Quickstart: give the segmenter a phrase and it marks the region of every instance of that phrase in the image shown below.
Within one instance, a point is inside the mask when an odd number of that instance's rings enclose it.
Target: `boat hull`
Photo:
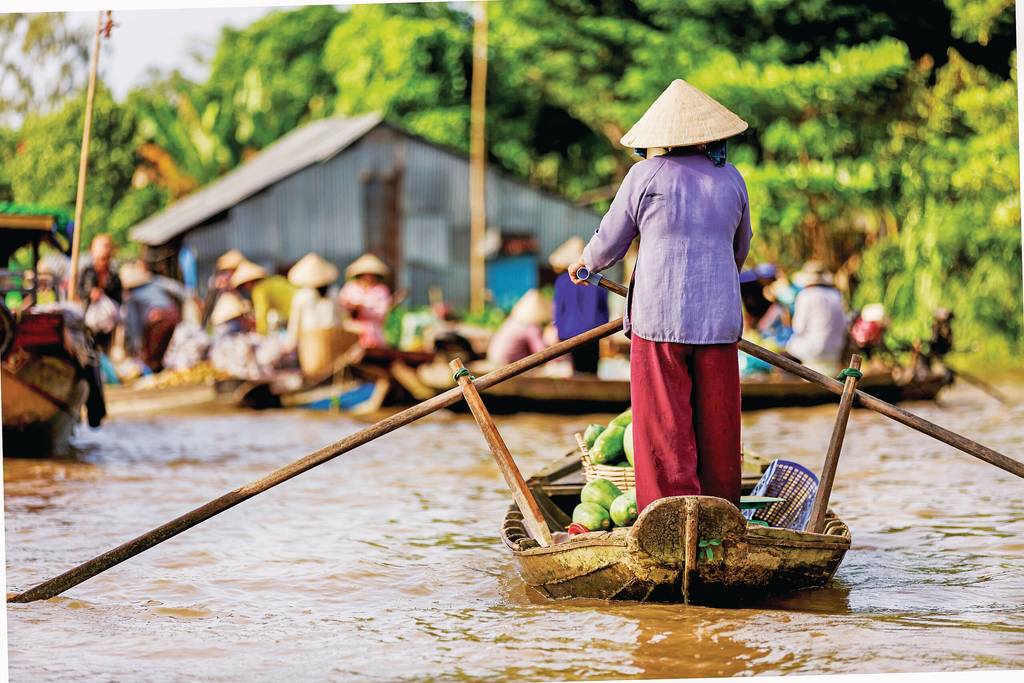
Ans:
[[[521,517],[517,509],[510,509],[502,532],[523,581],[551,599],[583,598],[724,605],[739,604],[781,592],[825,586],[833,576],[851,545],[848,527],[832,515],[823,535],[749,525],[738,509],[723,499],[700,496],[665,498],[646,508],[633,527],[581,534],[565,542],[543,549],[523,531]]]
[[[82,408],[88,396],[88,385],[82,377],[77,364],[71,359],[57,354],[35,353],[17,348],[2,364],[3,452],[5,457],[43,457],[68,455],[71,451],[70,438],[80,419]]]
[[[492,413],[506,414],[524,411],[566,414],[583,414],[597,412],[618,412],[630,406],[630,383],[626,380],[607,380],[580,377],[558,378],[525,375],[507,380],[482,392]],[[742,409],[748,411],[771,408],[812,406],[838,402],[839,396],[819,386],[796,378],[779,378],[774,376],[763,380],[749,379],[741,383]],[[911,400],[933,400],[950,381],[945,373],[933,373],[925,378],[900,383],[889,373],[865,376],[858,388],[891,404]],[[449,376],[442,372],[420,373],[427,384],[438,392],[451,387]],[[452,410],[466,410],[465,406],[456,403]]]

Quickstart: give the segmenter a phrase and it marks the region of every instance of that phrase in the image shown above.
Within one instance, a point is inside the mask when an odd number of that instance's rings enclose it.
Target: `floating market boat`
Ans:
[[[24,310],[8,309],[5,302],[0,302],[0,338],[3,452],[5,456],[30,457],[62,456],[69,452],[71,436],[89,396],[89,386],[86,376],[95,360],[90,339],[85,331],[82,316],[77,310],[56,303],[37,305],[39,292],[38,277],[27,283],[24,271],[9,271],[5,268],[15,252],[28,245],[31,249],[32,268],[38,275],[39,245],[45,241],[62,250],[67,249],[58,239],[56,229],[60,212],[0,204],[0,262],[4,283],[3,294],[23,301]],[[97,411],[103,413],[101,393]]]
[[[504,517],[501,534],[524,581],[545,596],[556,599],[581,598],[728,605],[780,592],[823,586],[831,579],[851,545],[850,529],[830,511],[822,534],[756,525],[748,521],[735,506],[719,498],[700,496],[664,498],[645,508],[633,526],[580,534],[548,547],[542,547],[526,533],[521,513],[513,504]],[[579,456],[572,454],[545,469],[527,481],[553,533],[566,530],[584,484]],[[744,477],[744,490],[750,490],[757,478]]]
[[[614,380],[577,376],[560,378],[527,374],[510,379],[482,391],[492,413],[510,413],[524,411],[574,414],[621,411],[630,405],[630,385],[628,380]],[[742,410],[817,405],[838,402],[839,397],[824,388],[797,378],[772,374],[743,379],[741,383]],[[902,370],[866,373],[857,388],[890,403],[914,400],[932,400],[953,381],[952,373],[932,370],[915,377],[904,377]],[[423,384],[439,392],[452,388],[451,372],[442,363],[420,366],[417,374]],[[466,409],[462,404],[456,404],[455,409]],[[484,371],[476,368],[477,375]]]
[[[339,358],[338,369],[312,381],[303,378],[300,372],[287,372],[263,381],[250,381],[235,379],[220,380],[215,384],[219,402],[227,404],[258,409],[294,407],[322,410],[338,410],[363,414],[372,412],[386,405],[400,405],[423,400],[432,396],[435,392],[421,383],[414,368],[434,360],[433,353],[401,351],[387,348],[356,349],[355,355]]]

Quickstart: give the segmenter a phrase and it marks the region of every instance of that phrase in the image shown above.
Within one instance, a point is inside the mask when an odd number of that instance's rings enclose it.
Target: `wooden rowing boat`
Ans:
[[[574,414],[621,411],[630,405],[630,384],[628,380],[610,380],[581,376],[558,378],[538,374],[520,376],[489,388],[483,392],[490,412],[506,414],[523,411]],[[747,411],[769,408],[819,405],[838,402],[838,396],[819,386],[797,378],[773,374],[744,379],[741,383],[742,408]],[[939,371],[930,371],[926,375],[910,379],[901,379],[895,372],[866,373],[857,388],[890,403],[914,400],[933,400],[946,385],[952,384],[952,374]],[[421,366],[417,374],[423,384],[437,391],[443,391],[453,386],[448,368],[440,363]]]
[[[822,534],[750,525],[737,508],[723,499],[701,496],[664,498],[647,507],[632,527],[580,534],[543,549],[525,531],[521,512],[512,504],[504,518],[501,534],[525,583],[552,599],[581,598],[726,605],[746,602],[773,593],[824,586],[831,579],[851,545],[850,529],[830,511]],[[565,531],[583,485],[579,456],[567,456],[527,481],[552,531]],[[757,478],[744,478],[745,489],[749,490]]]
[[[0,394],[2,398],[3,452],[5,456],[24,457],[66,456],[71,452],[70,439],[89,394],[89,389],[80,363],[60,346],[61,313],[36,314],[23,316],[12,350],[4,359],[2,365],[2,388]],[[25,338],[24,332],[36,319],[48,321],[46,328],[54,337],[52,343],[35,344]]]

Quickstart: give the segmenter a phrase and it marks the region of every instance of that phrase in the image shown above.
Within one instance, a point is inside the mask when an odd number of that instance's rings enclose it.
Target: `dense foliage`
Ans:
[[[493,163],[542,186],[602,208],[633,160],[617,141],[672,78],[685,78],[733,108],[751,124],[750,132],[730,146],[730,156],[748,180],[757,236],[752,259],[775,261],[789,271],[811,256],[824,259],[837,269],[854,305],[883,300],[904,337],[923,335],[934,306],[954,308],[960,342],[993,351],[1022,350],[1020,216],[1013,6],[1009,0],[926,0],[907,4],[870,1],[779,0],[518,0],[489,4],[488,152]],[[123,104],[100,97],[86,226],[117,231],[218,176],[300,124],[322,116],[380,111],[393,122],[440,144],[467,151],[473,21],[460,4],[355,6],[344,12],[321,6],[272,13],[243,30],[225,30],[205,83],[190,83],[175,74],[134,91]],[[0,130],[0,199],[67,203],[73,200],[82,107],[77,96],[56,112],[29,116],[18,131]]]

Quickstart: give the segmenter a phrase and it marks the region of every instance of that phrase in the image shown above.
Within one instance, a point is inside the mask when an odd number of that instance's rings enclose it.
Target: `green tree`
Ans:
[[[85,100],[84,93],[78,93],[66,101],[62,108],[50,114],[27,117],[18,135],[17,150],[10,163],[10,177],[14,200],[18,202],[73,207],[75,202]],[[85,224],[84,245],[96,232],[109,231],[120,237],[127,228],[146,214],[126,211],[122,202],[134,202],[132,180],[137,164],[137,127],[133,113],[113,100],[108,91],[100,85],[96,93],[89,163],[86,203],[83,218]]]
[[[50,110],[83,83],[88,59],[88,30],[69,27],[65,13],[0,14],[0,121],[13,121],[33,112],[40,113]]]
[[[244,159],[245,155],[263,148],[303,123],[330,115],[335,95],[334,80],[321,63],[324,44],[342,15],[331,6],[310,6],[295,10],[274,12],[239,30],[228,28],[224,30],[212,62],[209,78],[187,101],[193,111],[185,116],[199,123],[189,123],[193,131],[201,129],[204,133],[192,137],[208,139],[197,147],[225,145],[231,155],[223,159],[214,151],[224,171]],[[184,97],[178,107],[179,115],[183,113]]]

